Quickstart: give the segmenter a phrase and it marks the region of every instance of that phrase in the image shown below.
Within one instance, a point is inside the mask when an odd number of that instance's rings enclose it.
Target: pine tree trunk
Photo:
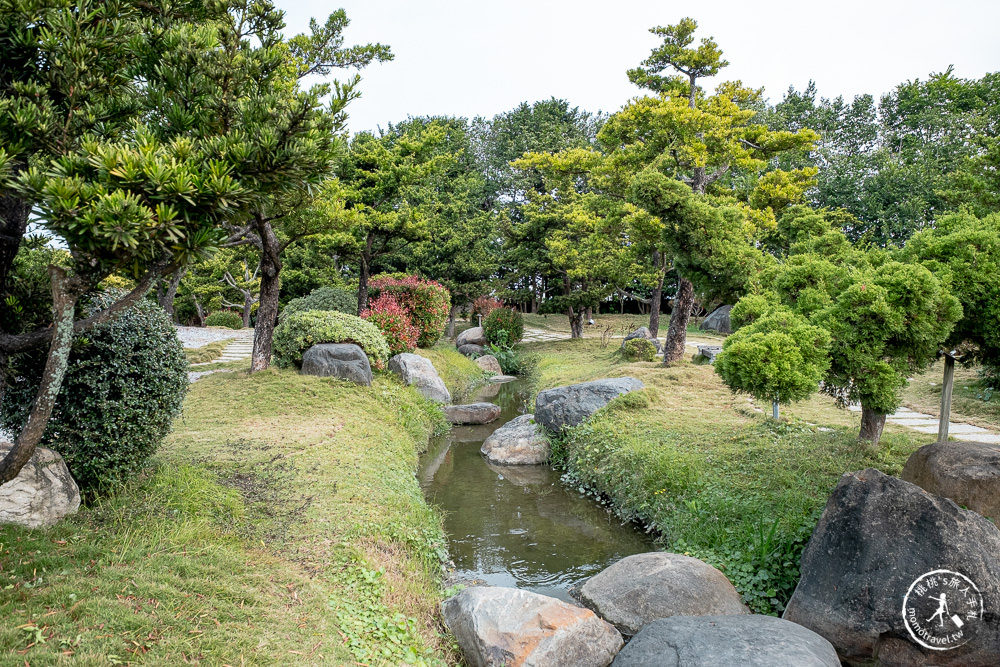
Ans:
[[[258,230],[261,241],[260,277],[261,277],[259,302],[252,354],[251,373],[267,369],[270,365],[273,351],[273,333],[277,321],[280,287],[280,273],[282,266],[280,256],[281,249],[280,244],[269,222],[262,222]]]
[[[171,318],[177,324],[177,320],[174,305],[175,298],[179,288],[179,284],[187,272],[186,268],[177,271],[171,275],[166,291],[161,291],[158,282],[157,289],[157,298],[160,306]]]
[[[862,414],[861,425],[858,440],[870,442],[872,447],[877,446],[880,440],[886,420],[886,415],[875,411],[866,407],[862,404]]]
[[[244,301],[242,313],[243,328],[249,328],[250,324],[251,314],[253,302],[253,298],[251,292],[244,292]]]
[[[571,330],[571,339],[577,339],[582,338],[583,330],[583,310],[574,310],[574,308],[570,307],[567,312],[569,318]]]
[[[658,251],[654,251],[652,258],[653,263],[657,268],[659,272],[659,278],[657,283],[653,290],[650,300],[650,313],[649,326],[650,334],[654,339],[658,337],[658,333],[662,303],[662,292],[665,276],[665,272],[660,268],[661,256]]]
[[[31,208],[30,202],[13,195],[0,196],[0,294],[6,293],[7,281],[14,259],[18,252],[23,237],[26,231]],[[13,180],[26,166],[16,162],[10,175]]]
[[[450,308],[447,333],[447,337],[451,339],[455,339],[456,318],[459,310],[459,306],[454,305]]]
[[[12,447],[0,462],[0,485],[14,479],[31,457],[42,437],[50,417],[66,371],[73,338],[75,298],[69,294],[65,270],[53,266],[49,268],[53,297],[54,333],[38,391],[27,420]]]
[[[673,305],[664,347],[664,366],[679,360],[684,356],[686,349],[686,332],[694,299],[694,292],[692,283],[678,274],[678,284],[677,293]]]

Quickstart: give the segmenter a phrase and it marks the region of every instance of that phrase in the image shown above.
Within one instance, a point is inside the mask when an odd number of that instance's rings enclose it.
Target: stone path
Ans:
[[[222,332],[214,340],[228,339],[232,341],[224,348],[220,357],[210,362],[189,365],[192,367],[207,366],[214,364],[249,359],[252,353],[254,331],[250,328],[238,331]],[[208,370],[204,371],[189,371],[188,376],[189,382],[194,382],[206,375],[218,372],[218,370]],[[193,348],[196,345],[185,345]],[[202,342],[203,345],[212,341]]]
[[[939,428],[939,419],[931,415],[917,412],[904,407],[887,417],[887,422],[897,424],[925,434],[937,435]],[[981,442],[992,444],[1000,444],[1000,434],[981,427],[957,422],[949,422],[949,436],[953,437],[958,440]],[[861,412],[861,406],[852,405],[847,408],[853,412]]]
[[[531,328],[525,328],[523,333],[522,342],[543,342],[570,339],[569,333],[564,333]]]

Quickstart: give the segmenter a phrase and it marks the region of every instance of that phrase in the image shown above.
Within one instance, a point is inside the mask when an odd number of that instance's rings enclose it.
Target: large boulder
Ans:
[[[464,345],[470,344],[480,346],[485,346],[487,342],[483,327],[473,327],[460,332],[456,339],[456,347],[460,348]]]
[[[662,552],[651,552],[626,557],[587,580],[579,589],[577,594],[582,603],[613,624],[625,635],[634,635],[646,624],[654,620],[673,616],[736,615],[749,613],[736,590],[722,572],[698,559],[678,554]]]
[[[640,338],[647,340],[654,345],[657,353],[662,353],[662,345],[656,337],[652,335],[648,327],[642,326],[625,336],[620,347],[624,348],[627,341]]]
[[[774,617],[759,615],[724,616],[675,616],[650,622],[629,642],[612,663],[614,667],[710,667],[732,665],[755,667],[841,667],[836,651],[827,640],[808,629],[794,623]]]
[[[915,485],[871,469],[844,474],[831,496],[801,559],[801,579],[782,617],[816,631],[834,645],[842,661],[849,665],[918,666],[922,665],[980,667],[1000,665],[1000,529],[977,513],[961,509],[952,501],[926,492]]]
[[[533,415],[528,414],[517,417],[499,428],[485,440],[481,448],[482,453],[490,463],[501,465],[535,465],[547,463],[551,455],[551,448],[547,438],[539,432]]]
[[[724,305],[717,308],[708,315],[703,321],[700,326],[701,330],[708,331],[715,331],[722,334],[732,334],[732,327],[730,317],[730,312],[734,306],[731,305]]]
[[[430,361],[423,357],[410,353],[401,353],[390,358],[387,365],[388,369],[398,375],[406,385],[415,387],[422,395],[431,400],[441,403],[448,403],[452,400],[450,393]]]
[[[444,409],[445,416],[448,421],[453,424],[470,424],[477,425],[490,423],[494,421],[500,416],[501,410],[500,406],[493,403],[485,402],[479,402],[470,404],[446,406]]]
[[[600,619],[592,612],[549,597],[519,589],[492,587],[474,587],[465,589],[442,604],[445,623],[457,640],[468,663],[474,667],[526,665],[537,667],[557,666],[604,667],[611,662],[623,643],[621,636],[613,627]]]
[[[1000,445],[967,441],[935,443],[922,447],[911,455],[902,471],[901,478],[919,486],[928,492],[951,499],[957,504],[1000,522]]]
[[[458,347],[458,351],[465,356],[480,355],[484,354],[485,350],[484,346],[472,344],[464,344]]]
[[[537,422],[551,431],[558,433],[565,427],[577,426],[616,397],[643,388],[644,384],[640,380],[630,377],[622,378],[604,379],[545,390],[539,393],[536,399],[535,417]]]
[[[17,524],[32,528],[51,526],[66,516],[75,513],[78,509],[81,501],[79,489],[61,456],[51,449],[36,447],[32,456],[14,479],[0,486],[0,524]],[[0,442],[0,460],[13,448],[10,442]]]
[[[373,378],[368,356],[358,345],[339,343],[335,344],[329,343],[315,345],[310,348],[303,354],[301,372],[305,374],[326,377],[335,377],[351,381],[359,385],[370,386]]]
[[[498,376],[503,374],[503,370],[495,356],[491,355],[485,355],[479,357],[474,360],[477,365],[484,371]]]

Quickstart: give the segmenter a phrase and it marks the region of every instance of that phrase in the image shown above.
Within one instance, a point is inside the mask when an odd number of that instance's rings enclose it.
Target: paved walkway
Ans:
[[[897,424],[925,434],[937,435],[939,428],[939,419],[931,415],[917,412],[904,407],[887,417],[887,422]],[[1000,444],[1000,433],[981,427],[963,423],[949,421],[949,435],[957,440],[981,442],[991,444]],[[862,407],[853,405],[847,408],[853,412],[860,412]]]
[[[231,340],[223,350],[221,356],[212,361],[196,364],[190,364],[191,367],[208,366],[213,364],[244,360],[250,358],[252,353],[254,329],[244,329],[239,331],[223,332],[211,332],[210,336],[215,333],[215,340]],[[189,382],[194,382],[204,376],[219,371],[217,370],[207,370],[203,371],[189,371],[188,376]],[[185,345],[190,348],[196,345]],[[207,344],[209,340],[201,344]]]

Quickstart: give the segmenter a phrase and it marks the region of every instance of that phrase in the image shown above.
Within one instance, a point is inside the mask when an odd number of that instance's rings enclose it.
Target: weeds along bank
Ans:
[[[897,475],[911,452],[927,442],[926,438],[898,427],[888,430],[877,451],[866,451],[857,446],[857,417],[822,395],[789,407],[780,423],[764,416],[744,397],[733,396],[709,365],[697,365],[685,360],[665,369],[659,362],[626,363],[614,342],[603,350],[598,339],[535,344],[528,346],[540,353],[537,390],[604,377],[637,376],[647,388],[619,398],[554,445],[556,462],[566,470],[565,480],[609,504],[619,515],[639,522],[660,533],[664,548],[702,558],[723,570],[756,612],[780,614],[798,579],[798,558],[841,474],[871,466]]]
[[[0,527],[0,655],[28,665],[186,664],[333,665],[340,664],[444,664],[451,651],[435,620],[444,542],[439,519],[425,503],[413,474],[418,456],[431,433],[444,427],[440,411],[389,377],[377,377],[371,388],[276,369],[248,376],[245,372],[213,374],[194,383],[170,439],[157,456],[158,468],[109,499],[98,501],[49,531]],[[430,351],[453,391],[479,376],[479,369],[451,349]]]

